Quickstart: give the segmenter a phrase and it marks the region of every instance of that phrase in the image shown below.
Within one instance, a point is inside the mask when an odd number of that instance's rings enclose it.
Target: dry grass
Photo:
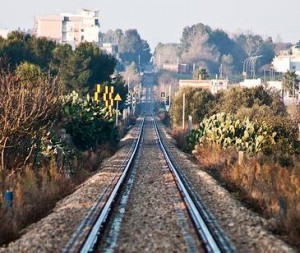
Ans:
[[[230,189],[238,193],[242,201],[244,201],[249,204],[268,218],[275,218],[277,226],[273,232],[277,232],[294,245],[300,247],[300,167],[298,162],[294,160],[294,166],[289,168],[283,167],[277,161],[276,157],[244,157],[244,160],[239,165],[238,160],[237,152],[233,150],[224,150],[207,146],[199,149],[199,152],[196,157],[202,167],[209,170],[213,175]]]
[[[0,245],[5,244],[19,237],[22,233],[22,229],[45,216],[53,209],[58,201],[74,191],[77,185],[81,183],[96,170],[99,169],[101,161],[113,154],[114,149],[108,145],[94,152],[90,151],[83,154],[73,161],[72,166],[75,172],[71,176],[66,174],[58,168],[53,160],[46,166],[41,169],[34,169],[28,165],[25,169],[15,173],[10,176],[6,175],[5,185],[5,189],[9,189],[14,192],[13,208],[6,208],[2,195],[0,199]]]
[[[71,193],[75,188],[76,184],[71,179],[66,177],[61,171],[57,170],[53,164],[50,164],[49,168],[46,168],[38,170],[33,170],[32,168],[28,167],[23,171],[12,176],[6,183],[7,189],[12,189],[14,194],[13,207],[11,208],[6,208],[3,202],[0,211],[0,220],[1,224],[0,231],[0,244],[3,244],[15,239],[20,236],[20,231],[28,225],[36,221],[49,213],[59,199]]]
[[[174,138],[176,142],[176,146],[180,149],[185,150],[188,144],[187,141],[188,132],[187,129],[177,128],[173,128],[171,134],[173,138]]]

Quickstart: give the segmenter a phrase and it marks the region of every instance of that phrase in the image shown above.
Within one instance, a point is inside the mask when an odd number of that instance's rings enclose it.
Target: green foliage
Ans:
[[[202,68],[197,69],[194,73],[194,79],[199,80],[204,80],[208,79],[209,76],[206,69],[201,67]]]
[[[27,87],[34,86],[36,85],[39,79],[43,79],[43,77],[44,77],[41,69],[39,66],[32,64],[28,62],[22,62],[21,64],[17,66],[15,73],[16,75],[20,80],[21,84]]]
[[[54,42],[45,38],[39,38],[20,32],[11,32],[7,39],[0,39],[0,57],[4,56],[9,59],[9,64],[11,69],[14,70],[20,65],[28,64],[20,68],[24,69],[26,67],[27,71],[26,75],[28,75],[31,70],[33,65],[40,69],[44,74],[50,72],[53,76],[57,75],[67,91],[77,90],[81,93],[93,90],[95,84],[110,80],[110,77],[114,72],[116,64],[116,59],[110,55],[103,52],[95,44],[86,42],[82,43],[73,50],[71,46],[67,44],[63,45]]]
[[[118,50],[119,56],[124,67],[134,62],[140,71],[150,62],[151,56],[149,44],[144,40],[140,36],[136,29],[130,29],[125,31],[124,34],[122,30],[118,29],[114,31],[110,30],[103,34],[102,33],[102,37],[104,42],[112,43],[118,45]]]
[[[188,141],[191,147],[195,145],[195,151],[197,152],[198,147],[196,143],[202,144],[205,143],[218,146],[225,148],[234,147],[238,150],[245,151],[249,153],[254,153],[269,152],[272,147],[275,143],[275,139],[276,133],[271,131],[266,124],[260,124],[252,122],[247,118],[243,120],[235,119],[231,114],[219,113],[207,118],[206,118],[200,123],[199,127],[188,136]]]
[[[297,75],[295,71],[288,71],[284,74],[282,82],[283,84],[283,92],[288,91],[289,93],[290,94],[294,96],[296,88],[298,91],[297,79]]]
[[[101,104],[94,102],[88,95],[85,99],[81,99],[77,93],[74,90],[70,95],[66,96],[65,99],[66,103],[64,107],[64,111],[66,119],[65,127],[67,131],[72,137],[74,143],[79,149],[84,150],[92,148],[95,148],[99,145],[110,142],[112,144],[117,143],[118,139],[118,133],[113,120],[106,108]]]
[[[65,172],[68,170],[72,170],[75,168],[70,168],[70,166],[77,154],[77,151],[73,144],[68,140],[67,140],[57,133],[53,129],[43,135],[37,142],[37,148],[35,158],[35,165],[41,168],[45,165],[51,163],[49,161],[56,162],[57,167],[61,169],[64,167]]]
[[[81,94],[85,93],[94,89],[95,84],[110,80],[110,75],[112,75],[116,64],[116,60],[111,56],[103,52],[95,45],[91,43],[85,42],[86,43],[81,43],[73,52],[71,46],[67,45],[60,45],[54,50],[53,55],[53,59],[51,63],[51,68],[53,73],[57,74],[64,84],[68,91],[74,90],[78,90]]]
[[[272,110],[279,114],[286,114],[286,110],[283,104],[280,100],[279,94],[265,89],[261,86],[253,88],[238,88],[234,87],[223,93],[220,99],[220,103],[218,106],[218,111],[223,111],[229,113],[236,114],[242,108],[252,108],[255,104],[260,106],[264,105],[272,108]]]
[[[181,90],[178,94],[174,96],[172,105],[171,106],[171,119],[174,125],[179,125],[182,123],[183,97],[183,93],[185,93],[186,102],[185,111],[185,115],[191,115],[194,123],[199,123],[203,119],[205,115],[211,115],[215,113],[216,104],[216,100],[214,96],[208,91],[200,88],[195,89],[191,88],[186,88]]]
[[[165,63],[174,63],[174,65],[177,61],[179,52],[179,45],[175,43],[169,43],[165,44],[159,43],[156,47],[153,55],[153,59],[154,63],[158,68],[162,68],[164,62]]]
[[[10,33],[7,39],[0,40],[0,57],[5,55],[9,58],[12,69],[15,69],[17,65],[24,61],[27,61],[36,65],[40,67],[44,72],[48,69],[52,56],[52,52],[56,46],[56,44],[54,41],[48,40],[45,38],[37,38],[33,36],[20,32],[15,31],[15,32]]]
[[[276,44],[272,41],[271,37],[264,39],[259,35],[249,33],[245,33],[229,35],[229,34],[220,29],[212,29],[210,26],[200,23],[183,28],[182,35],[179,44],[158,44],[155,50],[155,64],[160,67],[165,63],[171,62],[175,63],[174,58],[174,54],[183,62],[196,67],[203,66],[213,76],[216,74],[220,74],[220,64],[224,68],[222,71],[222,75],[230,78],[231,79],[238,74],[241,77],[240,73],[242,72],[243,64],[242,64],[247,58],[252,56],[263,55],[256,63],[256,67],[259,71],[256,73],[261,74],[264,66],[271,63],[275,55]]]

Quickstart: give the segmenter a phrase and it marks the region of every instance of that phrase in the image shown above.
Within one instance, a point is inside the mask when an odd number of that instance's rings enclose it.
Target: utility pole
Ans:
[[[183,104],[182,119],[182,128],[184,131],[185,125],[185,93],[183,93]]]
[[[171,83],[169,86],[169,106],[171,106]]]

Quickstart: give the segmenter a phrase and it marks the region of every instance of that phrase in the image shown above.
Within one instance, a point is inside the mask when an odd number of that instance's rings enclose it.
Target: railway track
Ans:
[[[147,116],[139,121],[135,136],[135,140],[132,144],[125,159],[119,164],[119,172],[96,203],[73,235],[63,252],[111,252],[118,251],[127,252],[134,251],[138,252],[145,251],[174,251],[174,249],[187,252],[236,252],[234,248],[217,224],[211,214],[206,210],[198,196],[194,194],[188,180],[184,177],[171,154],[165,146],[160,136],[160,132],[153,116]]]

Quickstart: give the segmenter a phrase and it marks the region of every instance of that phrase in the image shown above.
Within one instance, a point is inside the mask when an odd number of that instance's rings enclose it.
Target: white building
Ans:
[[[74,47],[78,45],[82,42],[92,42],[99,43],[100,28],[99,17],[99,10],[93,10],[81,9],[77,15],[68,13],[62,13],[59,15],[54,15],[40,16],[35,18],[35,35],[39,37],[45,37],[56,41],[59,43],[66,43],[70,44]]]
[[[272,63],[275,70],[275,71],[284,73],[288,71],[293,71],[297,72],[295,73],[300,76],[300,49],[294,46],[289,50],[287,50],[280,52],[280,54],[274,58]]]
[[[242,87],[249,88],[253,88],[259,86],[263,85],[262,84],[262,82],[261,78],[256,78],[258,79],[244,79],[241,83],[240,81],[240,86]]]
[[[6,29],[0,29],[0,37],[5,38],[3,39],[7,39],[8,35],[10,31]]]
[[[212,80],[206,79],[208,80],[179,80],[179,90],[186,87],[195,88],[200,88],[208,90],[213,94],[215,94],[220,91],[223,90],[227,90],[228,86],[228,80],[226,79],[210,79]]]
[[[101,45],[101,49],[110,54],[114,56],[117,56],[118,52],[118,46],[111,43],[104,43]]]
[[[220,91],[229,89],[228,88],[228,79],[211,79],[210,82],[211,80],[211,85],[210,89],[213,94],[215,94],[219,92]]]

